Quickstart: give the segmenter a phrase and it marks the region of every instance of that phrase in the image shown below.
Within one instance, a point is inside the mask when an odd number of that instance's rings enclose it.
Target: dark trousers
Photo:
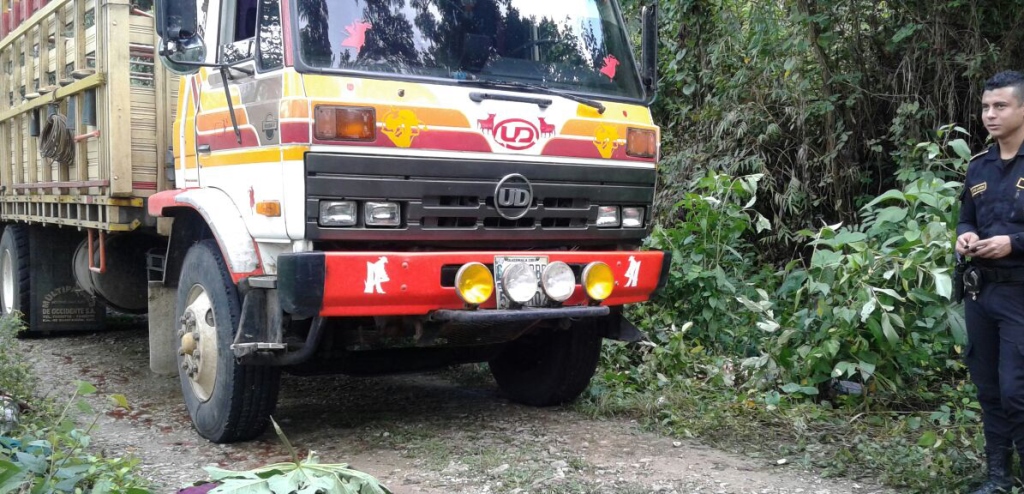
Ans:
[[[986,283],[975,301],[969,294],[965,297],[965,315],[969,342],[965,358],[972,379],[978,390],[978,398],[983,411],[983,425],[987,452],[1011,448],[1015,445],[1024,459],[1024,283]]]

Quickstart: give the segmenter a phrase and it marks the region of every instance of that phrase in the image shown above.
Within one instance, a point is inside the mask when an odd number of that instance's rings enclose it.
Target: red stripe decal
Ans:
[[[281,133],[280,140],[282,144],[310,144],[310,126],[309,122],[284,122],[280,124],[280,131]]]
[[[256,147],[260,146],[258,136],[254,129],[249,128],[245,129],[240,129],[242,137],[242,144],[238,143],[236,135],[232,129],[227,129],[216,134],[209,134],[205,135],[199,134],[196,137],[197,145],[201,145],[206,144],[210,145],[211,151],[231,150],[248,147]]]

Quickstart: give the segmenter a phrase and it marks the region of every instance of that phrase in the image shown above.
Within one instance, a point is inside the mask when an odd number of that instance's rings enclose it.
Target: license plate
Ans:
[[[505,293],[503,287],[502,278],[506,268],[513,263],[525,263],[533,270],[538,280],[539,280],[544,269],[548,263],[548,257],[544,256],[496,256],[494,260],[494,268],[495,286],[497,306],[498,309],[506,309],[511,307],[512,302]],[[547,298],[538,285],[536,295],[524,305],[532,307],[544,306],[547,302]]]

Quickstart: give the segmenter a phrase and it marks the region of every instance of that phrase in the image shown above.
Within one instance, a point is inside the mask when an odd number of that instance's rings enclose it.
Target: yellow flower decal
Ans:
[[[620,146],[619,142],[620,136],[617,127],[610,125],[604,124],[597,127],[595,134],[595,139],[594,143],[598,149],[602,157],[606,159],[611,158],[615,150]]]
[[[397,146],[401,148],[407,148],[411,147],[413,140],[425,130],[426,126],[422,123],[414,112],[410,110],[392,110],[385,115],[383,119],[383,133]]]

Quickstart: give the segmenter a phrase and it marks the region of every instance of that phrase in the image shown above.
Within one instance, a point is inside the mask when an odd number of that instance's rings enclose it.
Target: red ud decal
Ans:
[[[500,145],[506,148],[517,151],[528,149],[534,145],[540,136],[540,132],[536,126],[530,122],[522,119],[515,118],[504,120],[496,124],[493,130],[493,139]]]

